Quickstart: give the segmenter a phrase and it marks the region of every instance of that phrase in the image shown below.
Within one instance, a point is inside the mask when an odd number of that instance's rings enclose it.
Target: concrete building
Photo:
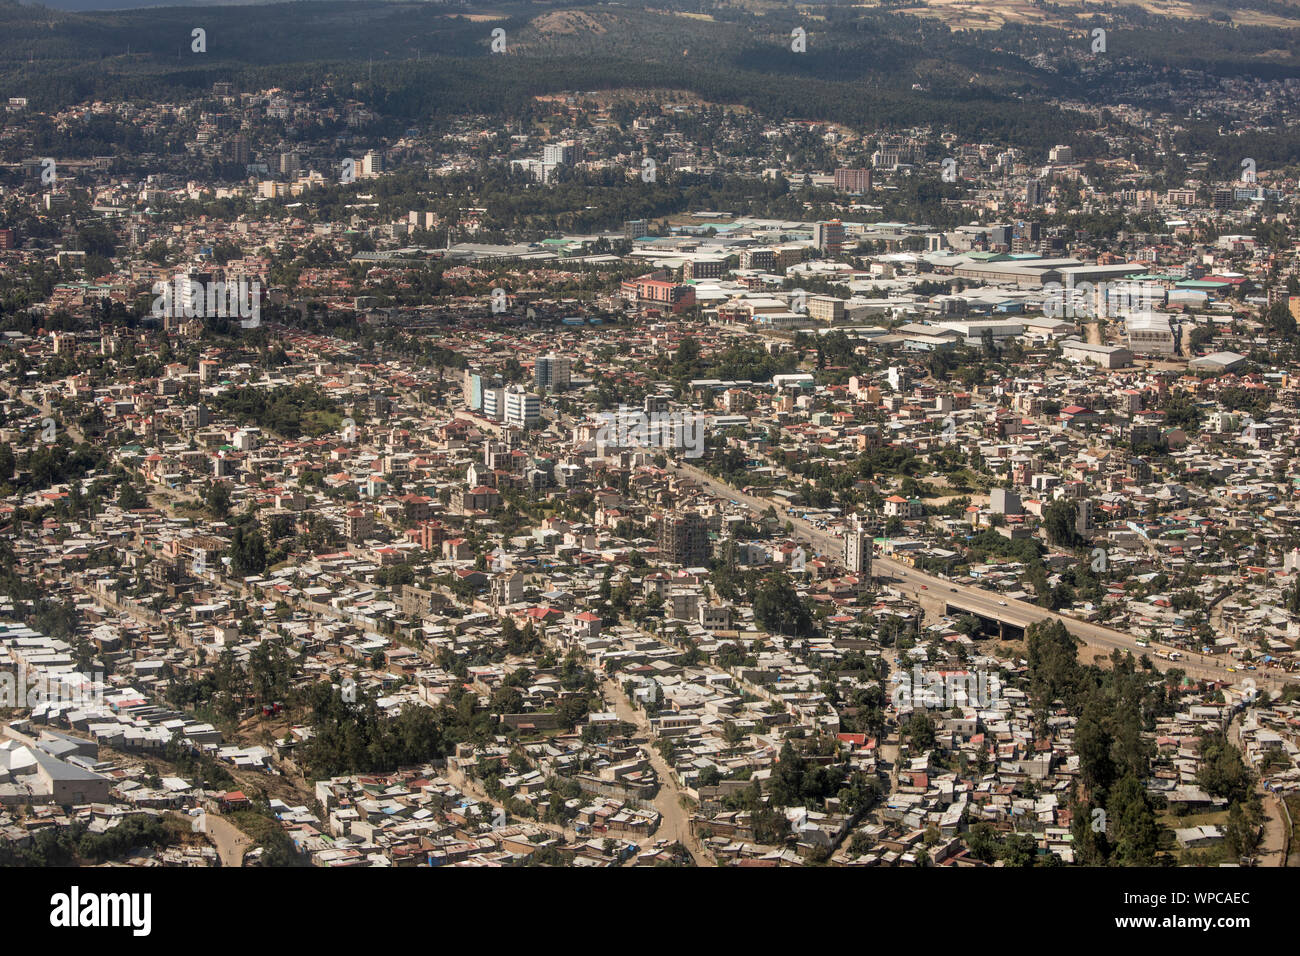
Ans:
[[[538,389],[562,390],[568,387],[570,380],[570,359],[566,356],[559,356],[552,354],[537,358],[535,365],[535,384]]]
[[[514,425],[526,428],[536,424],[540,419],[540,398],[536,394],[525,392],[521,386],[512,386],[504,391],[504,412],[503,419],[506,424]]]
[[[569,165],[578,161],[578,146],[574,141],[569,140],[560,143],[544,145],[543,149],[542,162],[549,165]]]
[[[990,498],[990,509],[994,514],[1018,515],[1023,513],[1021,499],[1015,491],[1008,489],[996,488],[991,491]]]
[[[1176,337],[1170,315],[1152,312],[1129,315],[1125,321],[1129,348],[1136,354],[1170,356],[1176,353]]]
[[[872,538],[869,532],[859,529],[849,530],[846,535],[844,549],[844,560],[846,568],[850,571],[870,578],[872,565]]]
[[[740,265],[741,269],[770,270],[775,269],[776,261],[776,254],[774,249],[767,247],[762,248],[746,249],[740,253]]]
[[[664,558],[683,567],[698,567],[707,564],[710,552],[707,523],[703,516],[693,511],[682,514],[666,515],[660,519],[658,531],[658,545]]]
[[[870,169],[839,168],[835,172],[835,188],[839,191],[859,194],[869,192],[872,188],[872,174]]]
[[[720,278],[726,273],[726,263],[724,259],[713,257],[703,257],[687,260],[683,266],[683,279],[687,281],[703,279]]]
[[[1188,364],[1190,369],[1201,371],[1208,371],[1222,373],[1229,373],[1237,371],[1247,363],[1247,357],[1236,352],[1218,352],[1191,360]]]
[[[0,743],[0,801],[9,804],[55,804],[67,806],[109,802],[115,781],[111,778],[66,762],[45,749],[43,744],[25,736],[7,731],[11,738]]]
[[[845,304],[844,300],[831,296],[818,295],[809,297],[807,301],[807,311],[809,318],[823,322],[832,323],[843,320],[845,315]]]
[[[845,240],[845,230],[843,224],[839,219],[815,223],[814,228],[814,244],[819,251],[825,254],[834,256],[842,253]]]
[[[962,335],[967,346],[978,347],[982,345],[986,332],[991,333],[995,344],[1024,334],[1025,322],[1018,320],[991,320],[950,321],[936,324],[937,328]]]
[[[1133,363],[1133,353],[1130,349],[1120,346],[1095,345],[1076,339],[1067,339],[1062,342],[1062,354],[1065,359],[1076,362],[1093,364],[1106,369],[1115,369],[1127,367]]]

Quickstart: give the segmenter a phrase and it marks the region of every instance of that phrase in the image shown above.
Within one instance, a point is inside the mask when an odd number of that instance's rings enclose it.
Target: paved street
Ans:
[[[1052,612],[1028,602],[1006,599],[977,587],[958,585],[937,576],[919,571],[888,558],[876,557],[873,562],[873,576],[909,596],[932,603],[948,598],[960,598],[962,604],[972,610],[1022,626],[1043,620],[1058,619],[1086,645],[1108,652],[1116,648],[1130,651],[1138,658],[1147,653],[1159,670],[1180,669],[1194,678],[1228,681],[1237,685],[1250,678],[1260,690],[1279,688],[1288,683],[1300,682],[1300,675],[1277,671],[1229,672],[1223,662],[1203,655],[1183,653],[1182,660],[1171,661],[1155,657],[1156,647],[1140,647],[1137,637],[1114,629]],[[776,506],[772,501],[743,493],[694,466],[680,462],[670,465],[676,473],[699,481],[710,493],[745,505],[759,515]],[[798,517],[776,511],[783,521],[792,524],[795,536],[821,553],[838,557],[843,549],[842,539]]]

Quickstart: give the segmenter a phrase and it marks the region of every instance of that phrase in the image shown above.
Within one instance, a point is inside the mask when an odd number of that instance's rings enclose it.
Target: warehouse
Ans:
[[[995,344],[1000,344],[1004,340],[1023,335],[1025,328],[1025,322],[1020,320],[990,320],[950,321],[936,324],[937,328],[962,335],[967,346],[975,347],[980,346],[986,333],[991,333]]]
[[[1176,337],[1170,314],[1152,313],[1131,314],[1125,321],[1129,348],[1136,354],[1170,356],[1175,354]]]
[[[1193,370],[1221,373],[1229,373],[1237,371],[1245,365],[1247,360],[1246,356],[1234,352],[1222,351],[1189,361],[1189,368]]]
[[[1105,369],[1115,369],[1129,367],[1133,361],[1133,353],[1130,349],[1119,346],[1095,345],[1076,339],[1067,339],[1062,342],[1062,354],[1065,359],[1075,362],[1093,364]]]

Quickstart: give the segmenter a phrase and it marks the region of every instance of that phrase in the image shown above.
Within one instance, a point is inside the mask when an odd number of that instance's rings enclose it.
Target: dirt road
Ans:
[[[1259,861],[1259,865],[1267,867],[1286,867],[1287,829],[1286,817],[1280,803],[1280,798],[1265,789],[1263,779],[1257,782],[1256,791],[1260,796],[1264,814],[1264,823],[1261,841],[1255,855]],[[1241,738],[1241,717],[1239,713],[1230,723],[1228,735],[1230,742],[1245,754]]]
[[[216,814],[208,813],[201,818],[203,827],[201,832],[205,833],[215,846],[220,860],[223,867],[243,867],[243,856],[253,844],[253,840],[227,820]]]
[[[660,789],[653,802],[662,817],[656,837],[680,842],[691,854],[696,865],[713,865],[714,861],[701,842],[691,833],[689,813],[682,805],[683,794],[670,767],[657,750],[650,746],[647,753],[660,782]],[[607,678],[603,686],[606,698],[614,702],[616,712],[620,719],[633,724],[648,736],[653,736],[646,714],[635,708],[628,702],[621,689],[613,680]]]

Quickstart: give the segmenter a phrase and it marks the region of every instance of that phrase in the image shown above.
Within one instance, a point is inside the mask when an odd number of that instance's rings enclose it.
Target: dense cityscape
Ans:
[[[958,81],[901,74],[878,120],[849,116],[827,77],[797,113],[778,94],[729,97],[702,73],[650,82],[558,73],[521,100],[502,91],[495,109],[451,87],[421,115],[373,76],[401,66],[355,55],[350,73],[160,72],[154,89],[109,65],[94,96],[52,71],[25,96],[18,54],[45,55],[42,17],[62,43],[123,16],[5,7],[16,28],[0,128],[0,866],[263,867],[1286,867],[1300,811],[1300,290],[1297,10],[1263,1],[1223,15],[1245,58],[1259,29],[1286,55],[1254,76],[1187,64],[1139,66],[1108,6],[1061,27],[1051,4],[971,4],[960,17],[1017,10],[1060,45],[1036,55],[1023,23],[952,25],[949,5],[881,6],[868,15],[951,38]],[[814,57],[847,6],[774,14],[718,3],[640,9],[608,4],[495,9],[423,4],[475,44],[470,64],[562,61],[572,45],[641,27],[687,61],[692,24],[759,31],[779,58]],[[969,111],[905,110],[901,97],[960,96],[978,77],[1010,102],[972,96]],[[220,33],[196,26],[141,59],[217,54]],[[1032,105],[1002,58],[1045,78]],[[1107,43],[1127,67],[1106,73]]]

